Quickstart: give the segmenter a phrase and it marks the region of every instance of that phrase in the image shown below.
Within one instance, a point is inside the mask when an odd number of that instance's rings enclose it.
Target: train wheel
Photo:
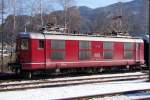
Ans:
[[[98,73],[100,73],[104,71],[104,68],[98,68]]]
[[[27,72],[27,78],[30,79],[32,78],[32,72],[28,71],[30,72]]]
[[[16,68],[15,70],[15,74],[18,75],[21,73],[21,69],[20,68]]]
[[[21,73],[23,78],[30,79],[32,78],[32,72],[30,71],[22,71]]]
[[[129,70],[132,68],[128,65],[126,65],[126,69]]]

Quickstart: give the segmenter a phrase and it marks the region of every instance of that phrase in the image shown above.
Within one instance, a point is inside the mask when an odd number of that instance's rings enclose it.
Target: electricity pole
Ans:
[[[41,23],[42,28],[43,26],[43,11],[42,0],[40,0],[40,13]]]
[[[13,6],[13,30],[10,41],[11,42],[10,45],[11,49],[10,56],[10,63],[12,63],[12,58],[13,50],[12,52],[13,48],[13,44],[14,46],[13,41],[13,37],[16,31],[16,0],[13,0],[13,4],[12,2]]]
[[[14,6],[13,4],[14,8],[13,6],[14,12],[14,19],[13,28],[15,33],[16,25],[16,0],[13,0],[13,2]]]
[[[3,72],[3,69],[4,63],[3,55],[4,51],[3,53],[4,46],[3,48],[4,44],[4,40],[3,37],[4,39],[3,26],[3,16],[4,10],[3,12],[4,6],[4,0],[1,0],[1,12],[2,10],[1,15],[1,72]]]
[[[148,60],[149,74],[149,82],[150,80],[150,0],[148,0],[148,16],[149,14],[148,20],[149,24],[148,22],[148,28],[149,40],[149,53],[148,51],[149,55]]]
[[[119,32],[123,32],[123,25],[122,21],[123,15],[122,0],[118,0],[119,2],[118,11],[117,9],[116,15],[112,17],[112,29],[118,33]]]
[[[65,32],[66,34],[67,22],[67,1],[66,0],[64,1],[64,5],[65,17]]]

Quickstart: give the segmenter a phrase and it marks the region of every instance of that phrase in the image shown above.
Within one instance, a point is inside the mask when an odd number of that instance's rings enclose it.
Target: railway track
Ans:
[[[96,83],[114,82],[118,81],[141,80],[147,80],[148,76],[146,73],[137,73],[133,74],[122,74],[106,75],[107,76],[101,75],[97,75],[81,77],[64,78],[51,79],[35,80],[23,81],[17,82],[0,83],[0,89],[1,93],[3,91],[11,91],[27,89],[41,88],[52,87],[64,86],[73,85],[85,84]]]
[[[97,94],[91,95],[81,96],[75,97],[61,98],[61,100],[102,100],[98,98],[106,97],[121,96],[121,95],[130,94],[141,93],[146,92],[150,92],[150,89],[141,89],[139,90],[131,90],[119,92],[105,93],[107,94],[103,93],[105,94]],[[142,98],[130,99],[133,100],[150,100],[150,97],[140,97]]]

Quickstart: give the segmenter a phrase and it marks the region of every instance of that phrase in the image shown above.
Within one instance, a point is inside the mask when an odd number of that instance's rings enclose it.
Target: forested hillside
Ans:
[[[102,7],[94,9],[83,6],[79,7],[75,6],[69,7],[67,10],[66,17],[67,25],[70,31],[78,31],[82,33],[89,32],[98,32],[102,33],[106,32],[110,32],[113,30],[117,31],[117,23],[118,22],[113,19],[114,16],[121,16],[122,25],[121,26],[121,31],[125,32],[129,32],[131,35],[138,36],[144,35],[147,31],[148,19],[148,11],[146,10],[148,6],[146,2],[148,1],[146,0],[135,0],[130,2],[124,3],[118,3],[110,5],[106,7]],[[14,28],[14,15],[8,15],[5,20],[4,27],[5,38],[4,39],[8,42],[12,40],[14,41],[16,36],[19,32],[25,31],[25,30],[29,32],[38,32],[41,27],[40,14],[35,14],[31,16],[27,14],[25,15],[17,14],[15,17],[15,31]],[[62,10],[56,10],[49,13],[46,13],[48,12],[42,14],[43,18],[43,25],[45,25],[49,23],[54,23],[55,25],[59,25],[63,26],[65,23],[64,19],[65,15],[63,14],[66,13]],[[121,10],[121,15],[120,12],[120,8]]]

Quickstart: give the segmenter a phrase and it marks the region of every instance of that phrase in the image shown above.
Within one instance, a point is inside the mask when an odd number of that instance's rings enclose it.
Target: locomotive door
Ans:
[[[138,43],[136,43],[136,57],[135,55],[136,58],[135,59],[138,64],[140,61],[140,44]]]

